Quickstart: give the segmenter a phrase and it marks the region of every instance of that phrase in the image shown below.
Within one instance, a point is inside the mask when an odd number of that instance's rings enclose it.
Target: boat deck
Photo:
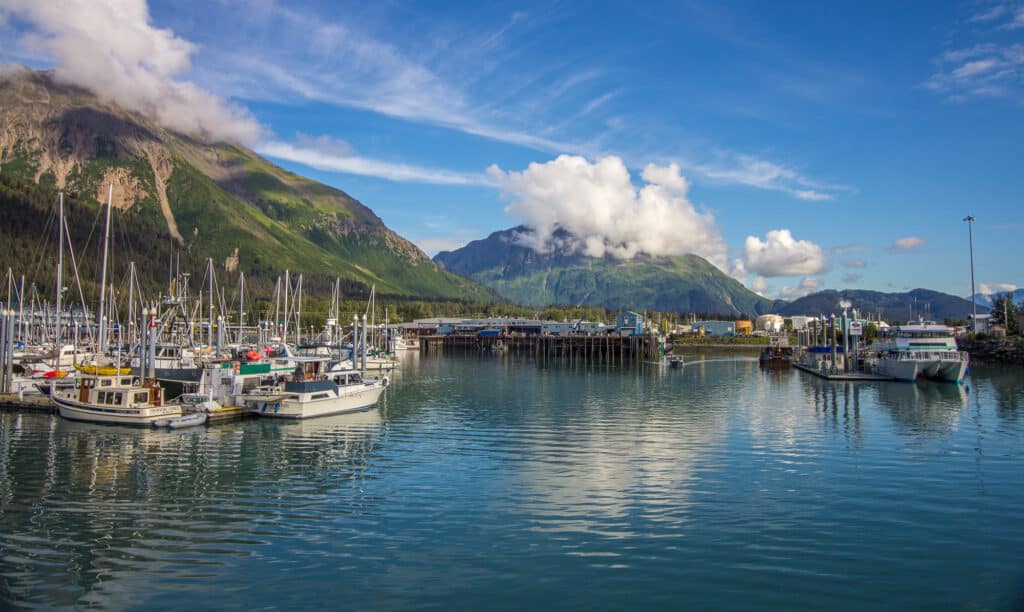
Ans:
[[[896,379],[891,377],[877,374],[862,372],[845,372],[831,373],[823,372],[805,365],[798,363],[794,363],[793,367],[826,380],[834,381],[873,382],[878,382],[895,381]]]

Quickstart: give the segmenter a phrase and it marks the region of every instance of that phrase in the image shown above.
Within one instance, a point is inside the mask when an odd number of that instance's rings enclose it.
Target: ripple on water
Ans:
[[[1019,464],[1024,435],[1022,382],[1012,372],[975,370],[970,390],[928,385],[831,385],[795,372],[762,374],[750,359],[691,363],[681,370],[538,368],[534,361],[498,359],[418,359],[389,387],[382,409],[297,423],[263,420],[176,433],[103,428],[32,415],[0,414],[0,602],[59,606],[148,607],[166,602],[207,607],[322,607],[350,601],[354,607],[585,607],[860,608],[1007,607],[1024,583],[1019,550],[1024,550],[1024,476]]]

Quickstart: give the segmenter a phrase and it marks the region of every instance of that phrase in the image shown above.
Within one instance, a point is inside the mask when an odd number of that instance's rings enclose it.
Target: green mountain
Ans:
[[[772,312],[776,302],[757,295],[701,257],[694,255],[667,257],[639,257],[628,261],[590,257],[576,252],[571,235],[563,231],[556,232],[551,252],[539,252],[521,243],[520,236],[530,230],[524,226],[492,233],[487,239],[474,241],[455,251],[438,253],[433,260],[449,271],[464,275],[492,288],[508,300],[532,306],[578,304],[620,309],[699,312],[754,315]]]
[[[364,285],[376,284],[380,293],[436,298],[494,301],[493,291],[439,268],[419,248],[386,227],[369,208],[342,191],[288,172],[238,144],[210,143],[166,130],[147,118],[123,110],[80,88],[56,83],[50,73],[21,69],[0,74],[0,175],[4,180],[6,206],[18,206],[20,192],[28,201],[27,183],[51,193],[54,208],[57,189],[63,189],[69,198],[90,207],[106,203],[108,184],[113,183],[113,202],[123,220],[137,232],[149,233],[153,240],[169,240],[197,261],[210,256],[223,267],[237,254],[239,269],[258,277],[269,278],[287,269],[343,279]],[[28,219],[13,238],[25,240],[44,228]],[[139,265],[146,263],[143,252],[139,253]],[[9,259],[0,262],[5,268],[14,263]]]
[[[809,295],[784,305],[778,310],[781,315],[813,315],[838,313],[842,311],[839,301],[846,300],[863,315],[880,315],[883,319],[891,321],[905,321],[922,317],[941,322],[948,318],[965,319],[972,311],[972,304],[969,300],[940,292],[923,289],[916,289],[903,293],[887,293],[865,290],[827,290]],[[989,309],[979,304],[977,310],[979,314],[988,313]]]

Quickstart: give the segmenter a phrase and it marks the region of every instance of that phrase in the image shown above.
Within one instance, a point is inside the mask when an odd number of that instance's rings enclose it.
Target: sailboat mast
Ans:
[[[244,272],[240,271],[239,276],[240,287],[239,302],[239,322],[237,343],[241,344],[242,340],[242,330],[244,323],[244,314],[243,310],[244,306]]]
[[[286,268],[285,272],[283,292],[284,296],[284,317],[283,322],[284,322],[282,334],[282,344],[287,344],[287,336],[289,319],[288,304],[290,289],[289,271]]]
[[[131,341],[135,339],[131,337],[131,328],[135,326],[134,311],[134,277],[135,265],[133,261],[129,263],[129,280],[128,303],[128,313],[127,320],[129,327],[129,340]]]
[[[56,318],[55,339],[58,355],[57,369],[61,366],[59,358],[62,341],[61,329],[62,319],[62,295],[63,273],[63,245],[64,223],[63,200],[63,191],[61,190],[59,194],[59,230],[58,253],[56,275],[56,291],[55,302]]]
[[[208,282],[209,292],[209,307],[208,330],[208,339],[207,346],[213,346],[214,304],[213,281],[213,274],[214,274],[212,258],[208,258],[208,272],[209,278]]]
[[[99,326],[99,352],[104,354],[107,348],[107,334],[105,317],[106,299],[106,284],[108,253],[108,248],[110,228],[112,200],[112,192],[113,186],[111,182],[109,187],[105,226],[101,279],[101,290],[99,316],[98,322]]]

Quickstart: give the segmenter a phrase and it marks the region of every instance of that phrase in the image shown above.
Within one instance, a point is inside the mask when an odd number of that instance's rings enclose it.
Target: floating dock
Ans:
[[[40,394],[33,393],[24,395],[20,397],[17,395],[0,395],[0,410],[5,410],[25,412],[32,412],[44,414],[57,414],[56,408],[48,398]]]
[[[46,396],[32,393],[20,397],[16,395],[0,395],[0,409],[15,412],[21,412],[57,415],[57,408]],[[212,425],[238,421],[247,418],[253,418],[257,415],[248,408],[237,406],[230,406],[220,408],[209,413],[207,424]]]
[[[877,374],[862,372],[838,372],[834,373],[826,372],[798,363],[794,363],[793,366],[798,369],[826,380],[833,381],[875,382],[880,382],[895,381],[896,379],[891,377]]]

